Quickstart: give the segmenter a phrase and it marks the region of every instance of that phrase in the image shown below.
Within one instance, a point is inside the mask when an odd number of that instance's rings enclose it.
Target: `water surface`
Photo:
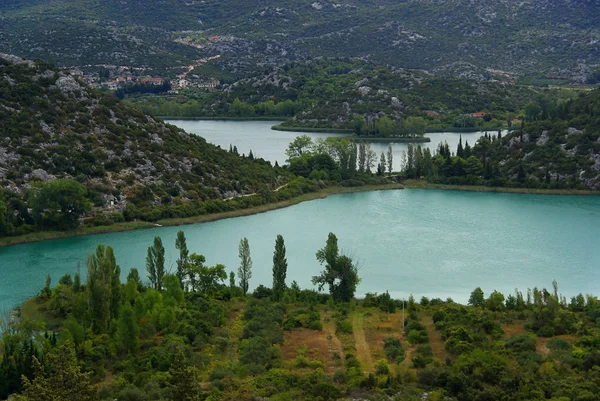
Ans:
[[[285,152],[290,142],[299,135],[307,135],[314,139],[335,136],[342,136],[346,134],[318,133],[307,133],[270,130],[272,126],[281,122],[279,121],[230,121],[208,120],[167,120],[167,122],[175,125],[189,132],[202,136],[208,141],[225,149],[229,149],[230,145],[235,145],[240,153],[248,154],[251,149],[253,155],[275,163],[276,160],[280,165],[285,163],[287,158]],[[445,141],[449,144],[451,151],[455,152],[460,137],[462,136],[463,144],[468,141],[470,145],[474,145],[477,140],[482,134],[478,132],[473,133],[429,133],[425,135],[431,139],[431,142],[420,145],[430,148],[433,152],[439,144]],[[408,144],[392,143],[393,155],[393,170],[398,172],[401,168],[401,153],[407,150]],[[371,143],[371,148],[378,154],[377,163],[381,152],[387,153],[389,143]]]
[[[465,303],[471,291],[480,285],[487,294],[496,288],[506,294],[520,288],[543,286],[550,288],[553,279],[558,280],[560,293],[571,296],[580,292],[598,294],[600,258],[600,197],[526,195],[428,190],[397,190],[337,195],[262,214],[180,227],[168,227],[57,240],[0,248],[0,309],[12,307],[40,290],[48,272],[56,283],[63,273],[74,273],[80,268],[85,274],[85,258],[100,243],[114,247],[117,260],[125,277],[130,267],[137,267],[144,275],[146,251],[155,236],[161,236],[165,245],[167,266],[174,271],[177,254],[174,244],[177,230],[184,229],[190,251],[205,254],[208,264],[224,263],[228,270],[238,271],[238,243],[243,236],[249,239],[253,264],[251,287],[263,284],[270,286],[272,278],[272,258],[276,234],[283,234],[286,243],[288,264],[288,285],[294,279],[303,287],[313,288],[309,279],[321,269],[315,258],[315,252],[324,245],[329,231],[338,235],[340,248],[354,257],[361,267],[359,293],[388,291],[395,297],[417,296],[450,298]]]

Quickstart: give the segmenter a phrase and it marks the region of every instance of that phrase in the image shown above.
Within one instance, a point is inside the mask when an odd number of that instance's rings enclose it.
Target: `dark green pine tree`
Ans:
[[[462,143],[462,134],[459,138],[459,143],[458,143],[456,155],[459,157],[464,159],[465,158],[465,154],[464,149]]]
[[[280,301],[286,288],[286,283],[285,283],[287,272],[287,264],[285,243],[282,235],[277,235],[273,259],[273,299],[276,301]]]
[[[175,358],[170,371],[171,381],[170,379],[172,398],[173,401],[199,401],[201,398],[201,388],[199,384],[198,376],[196,368],[187,364],[185,358],[183,351],[178,347],[175,354]]]

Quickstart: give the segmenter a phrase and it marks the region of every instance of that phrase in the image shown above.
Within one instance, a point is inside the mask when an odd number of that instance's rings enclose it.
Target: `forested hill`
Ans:
[[[418,177],[425,176],[431,181],[444,184],[458,184],[557,189],[571,188],[600,190],[600,89],[571,100],[563,101],[530,103],[524,107],[524,121],[520,128],[503,137],[486,134],[473,146],[459,144],[456,154],[446,147],[440,147],[436,156],[418,149],[414,158],[415,162],[408,165],[405,172],[410,177]]]
[[[529,121],[522,130],[516,131],[502,140],[502,148],[499,156],[504,167],[513,166],[516,177],[533,183],[569,183],[573,186],[579,184],[586,188],[600,190],[600,91],[596,90],[573,100],[552,104],[530,105],[525,109],[526,117]]]
[[[82,85],[71,76],[44,62],[36,62],[0,54],[0,187],[0,218],[3,202],[23,219],[28,220],[26,201],[30,201],[31,189],[58,179],[70,179],[86,188],[91,205],[99,207],[112,205],[117,212],[129,212],[125,217],[136,218],[135,208],[144,212],[148,220],[155,213],[155,219],[169,216],[166,208],[177,215],[201,214],[207,206],[201,203],[275,188],[289,180],[289,174],[265,161],[237,155],[209,144],[201,137],[188,134],[180,129],[150,117],[110,96],[102,95]],[[11,218],[15,215],[9,209]]]
[[[203,57],[221,55],[220,67],[231,72],[308,57],[328,56],[365,58],[375,62],[410,68],[432,69],[461,62],[518,73],[550,73],[582,80],[598,67],[600,27],[600,4],[596,1],[574,0],[478,0],[380,0],[374,1],[352,0],[272,0],[266,3],[237,0],[55,0],[50,2],[34,0],[7,0],[0,3],[0,51],[40,57],[65,65],[106,64],[165,66],[182,65]],[[177,41],[187,36],[191,37],[189,42]]]

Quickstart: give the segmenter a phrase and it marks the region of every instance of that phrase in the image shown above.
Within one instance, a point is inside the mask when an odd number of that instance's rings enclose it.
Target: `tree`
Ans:
[[[371,168],[373,168],[375,164],[376,158],[376,153],[375,151],[371,149],[371,147],[370,143],[366,143],[365,146],[365,170],[367,173],[371,173]]]
[[[366,162],[366,146],[364,142],[360,142],[359,146],[358,147],[358,172],[361,173],[365,172]]]
[[[280,301],[282,297],[286,287],[285,281],[287,273],[287,264],[285,243],[282,235],[277,235],[273,259],[273,299],[276,301]]]
[[[365,127],[365,121],[363,116],[361,115],[354,115],[352,120],[353,128],[354,132],[358,135],[360,136],[363,132]]]
[[[179,257],[177,261],[177,271],[176,275],[180,282],[182,288],[185,289],[184,281],[185,275],[185,266],[187,262],[189,253],[186,242],[186,238],[184,232],[180,230],[177,234],[176,243],[175,242],[176,249],[178,249],[180,253]]]
[[[22,394],[15,397],[15,401],[94,401],[99,399],[96,387],[91,384],[91,381],[88,373],[82,373],[76,358],[72,343],[68,342],[54,350],[47,356],[47,364],[48,368],[45,370],[37,358],[33,357],[34,371],[34,379],[31,381],[23,376],[23,390]]]
[[[87,263],[88,274],[86,287],[87,291],[88,305],[90,309],[92,330],[97,334],[106,333],[110,326],[110,322],[117,317],[119,305],[121,297],[120,273],[120,269],[117,265],[113,250],[110,246],[105,246],[101,244],[98,245],[94,254],[88,256]]]
[[[391,143],[388,147],[387,156],[387,165],[388,175],[390,175],[391,177],[393,166],[393,152]]]
[[[390,118],[386,116],[382,116],[377,120],[376,125],[376,129],[379,133],[379,136],[384,137],[388,137],[392,135],[394,130],[394,123]]]
[[[142,284],[140,276],[138,270],[135,268],[131,268],[129,272],[127,277],[127,281],[134,280],[132,281],[136,282],[138,288],[142,288]]]
[[[410,177],[414,177],[415,163],[415,149],[413,145],[412,144],[408,144],[407,150],[407,154],[405,170],[406,174]]]
[[[1,198],[1,192],[0,194],[0,235],[3,235],[8,233],[8,222],[6,218],[7,208],[5,204]]]
[[[288,146],[286,153],[289,161],[297,157],[300,157],[305,154],[310,154],[314,145],[311,138],[307,135],[300,135],[295,138]]]
[[[117,325],[117,337],[122,350],[134,356],[139,344],[138,338],[140,330],[133,310],[129,302],[125,302],[122,307]],[[131,283],[135,283],[132,280]]]
[[[350,257],[344,255],[340,255],[337,241],[337,237],[333,233],[329,233],[325,247],[319,250],[316,254],[316,258],[321,264],[325,264],[325,268],[320,275],[312,277],[312,283],[318,286],[320,292],[327,284],[330,293],[334,301],[348,302],[353,296],[360,279],[358,276],[358,270]]]
[[[180,347],[177,347],[175,354],[175,358],[170,373],[171,380],[170,380],[172,396],[172,401],[199,401],[200,399],[201,389],[199,384],[198,375],[196,368],[186,363],[184,354]]]
[[[29,203],[32,210],[32,215],[37,224],[42,227],[63,230],[68,230],[77,227],[79,217],[92,209],[89,199],[87,199],[87,189],[77,181],[65,179],[59,180],[49,181],[45,183],[38,189],[33,191],[30,195]]]
[[[385,170],[386,162],[385,155],[382,150],[382,152],[380,157],[380,161],[377,167],[377,175],[381,176],[382,175],[384,174]]]
[[[471,294],[468,303],[470,305],[482,307],[484,306],[485,299],[483,290],[479,287],[477,287]]]
[[[207,294],[213,294],[223,287],[227,276],[224,265],[218,264],[213,267],[204,266],[205,258],[204,256],[193,253],[190,257],[186,268],[187,274],[190,279],[190,284],[193,291],[195,291]]]
[[[242,289],[244,295],[246,295],[248,291],[249,287],[249,281],[251,277],[252,260],[250,254],[250,249],[248,241],[246,237],[240,240],[239,251],[240,265],[238,269],[238,275],[240,282],[240,286]]]
[[[165,273],[164,267],[165,259],[165,250],[160,237],[156,236],[154,239],[153,245],[148,248],[146,261],[146,265],[148,273],[148,276],[154,288],[159,291],[162,289],[162,283]]]

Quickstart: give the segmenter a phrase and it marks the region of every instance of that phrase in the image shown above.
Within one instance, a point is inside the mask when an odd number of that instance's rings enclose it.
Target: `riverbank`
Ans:
[[[428,189],[451,190],[477,192],[511,193],[518,194],[551,195],[600,195],[600,191],[568,189],[547,189],[525,188],[499,187],[474,186],[466,185],[455,185],[435,184],[422,180],[405,180],[403,183],[406,189]]]
[[[261,121],[285,121],[289,118],[285,117],[270,117],[266,116],[254,117],[242,117],[224,116],[202,117],[194,117],[172,116],[154,116],[157,118],[163,120],[180,120],[203,121]]]
[[[359,143],[361,142],[378,143],[427,143],[432,141],[429,137],[375,137],[365,136],[361,137],[357,136],[349,138],[351,141]]]
[[[381,185],[366,185],[358,187],[343,187],[337,186],[325,188],[319,191],[301,195],[288,200],[254,207],[227,212],[202,215],[185,218],[176,218],[160,220],[156,223],[136,221],[132,222],[115,223],[109,226],[85,227],[75,230],[66,232],[58,231],[46,231],[27,234],[21,236],[0,238],[0,247],[16,245],[26,243],[57,239],[127,231],[152,228],[163,226],[173,226],[202,223],[262,213],[295,205],[304,202],[319,199],[323,199],[331,195],[347,193],[403,189],[403,184],[383,184]]]
[[[353,130],[351,129],[327,128],[304,127],[294,126],[296,127],[284,126],[282,124],[278,124],[271,127],[272,130],[279,131],[295,132],[316,133],[333,133],[348,134],[352,134]]]

